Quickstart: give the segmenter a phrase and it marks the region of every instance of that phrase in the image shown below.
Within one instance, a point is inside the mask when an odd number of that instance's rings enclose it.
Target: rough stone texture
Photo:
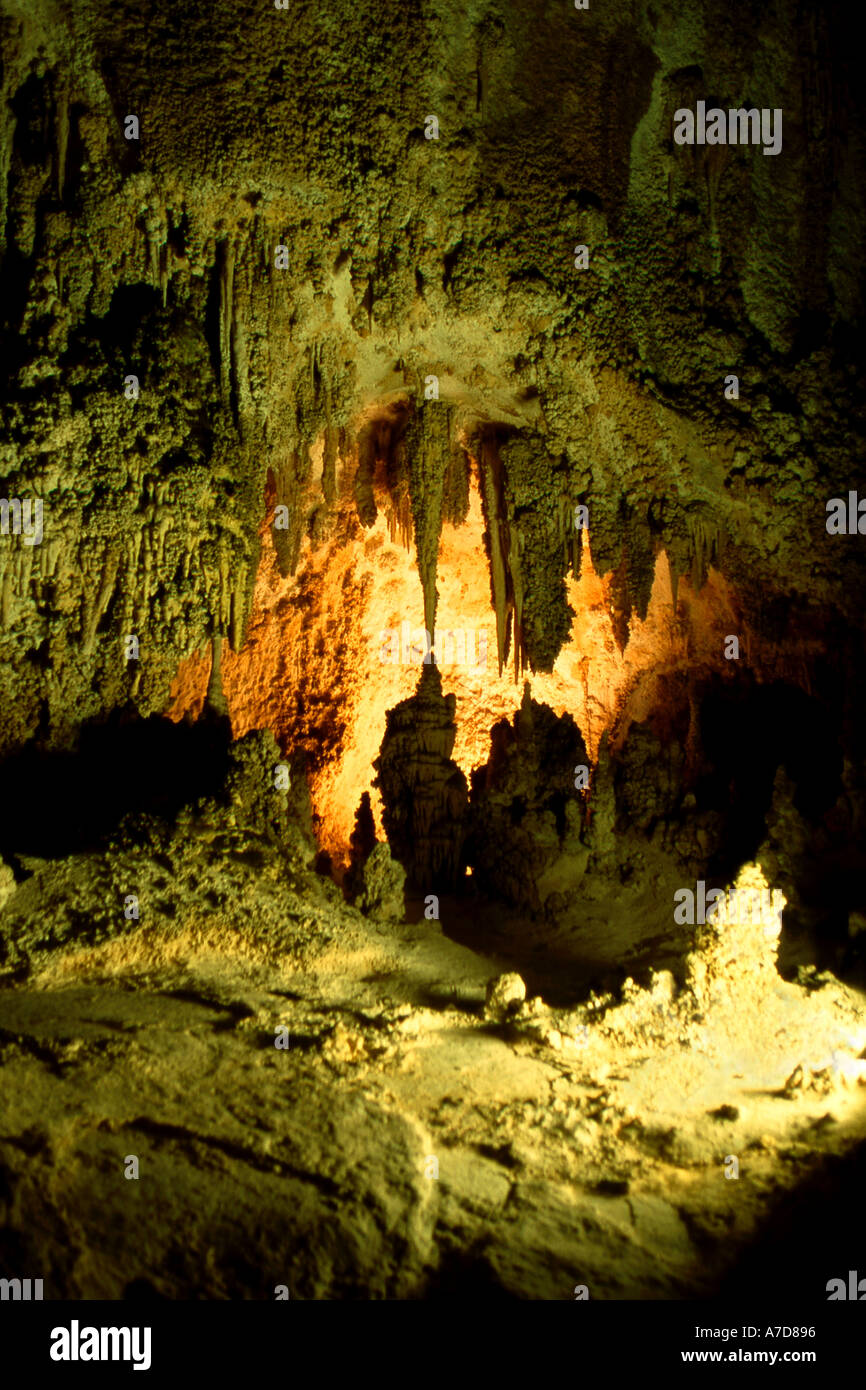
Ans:
[[[2,494],[45,503],[42,543],[0,535],[0,989],[2,1273],[42,1270],[51,1296],[267,1297],[284,1281],[298,1297],[567,1297],[582,1282],[598,1297],[701,1297],[749,1270],[766,1212],[804,1211],[803,1227],[823,1233],[823,1190],[862,1139],[863,1001],[817,967],[854,968],[865,940],[864,538],[827,535],[824,503],[863,486],[864,96],[853,16],[843,4],[710,7],[693,0],[624,0],[583,10],[529,0],[293,2],[287,13],[262,0],[154,0],[141,15],[107,0],[0,0],[0,347],[7,372],[0,425]],[[573,788],[589,732],[528,697],[513,726],[501,725],[471,802],[454,754],[455,700],[425,668],[417,694],[390,709],[378,774],[391,852],[419,889],[443,894],[442,923],[409,924],[396,907],[399,871],[365,833],[356,847],[360,912],[317,873],[304,760],[291,756],[289,793],[276,790],[277,743],[262,733],[231,743],[221,679],[244,642],[261,557],[290,583],[309,540],[326,566],[377,523],[414,550],[428,629],[436,622],[438,533],[471,513],[481,511],[499,667],[548,674],[570,630],[569,585],[588,549],[620,653],[636,641],[665,552],[672,602],[664,668],[612,695],[588,798]],[[341,678],[363,608],[346,562],[327,625],[309,624],[317,677],[293,671],[273,625],[267,674],[241,671],[277,734],[300,713],[324,763],[342,741]],[[701,100],[784,109],[784,152],[673,144],[672,112]],[[694,931],[673,923],[673,893],[698,878],[784,891],[786,925],[770,939],[734,913]],[[739,634],[743,665],[706,655],[710,635],[677,604],[681,578]],[[162,724],[183,660],[204,672],[196,726]],[[266,600],[307,615],[323,577],[313,564],[292,595],[266,584]],[[486,982],[519,971],[530,997],[487,1010]],[[805,1268],[823,1297],[825,1266],[798,1250],[781,1262],[799,1296]],[[744,1182],[723,1181],[728,1152],[743,1154]],[[122,1178],[128,1152],[141,1158],[139,1184]]]
[[[0,1047],[5,1101],[0,1116],[0,1275],[39,1274],[48,1298],[270,1299],[285,1284],[292,1299],[503,1297],[570,1301],[582,1283],[592,1299],[709,1297],[729,1286],[743,1295],[783,1238],[805,1258],[776,1257],[771,1276],[779,1295],[823,1300],[827,1271],[843,1265],[851,1236],[827,1223],[827,1192],[863,1140],[863,1000],[830,979],[784,985],[765,949],[753,955],[753,923],[733,923],[736,941],[685,936],[693,968],[684,989],[667,972],[556,1007],[518,988],[500,962],[448,942],[435,925],[378,927],[304,883],[305,918],[284,885],[281,922],[267,914],[271,877],[260,868],[233,889],[247,929],[221,921],[219,912],[139,923],[98,943],[46,949],[28,977],[0,990]],[[740,1154],[740,1182],[724,1181],[725,1155]],[[505,996],[511,1006],[494,1021],[484,1001]],[[131,1155],[138,1159],[138,1180],[125,1178]]]
[[[526,987],[521,977],[514,971],[488,981],[485,997],[485,1016],[495,1021],[500,1022],[511,1014],[522,1004],[526,996]]]
[[[222,632],[238,648],[249,606],[267,478],[290,523],[275,535],[284,569],[294,566],[303,534],[327,528],[337,450],[351,454],[369,416],[401,402],[408,455],[396,481],[403,524],[414,525],[428,618],[434,607],[433,541],[453,485],[444,481],[456,435],[494,439],[503,522],[500,602],[513,608],[518,660],[546,670],[568,629],[562,577],[578,550],[568,522],[574,503],[587,503],[595,564],[619,574],[622,612],[645,610],[653,554],[665,546],[676,575],[718,564],[735,584],[755,633],[794,641],[808,613],[829,626],[840,667],[853,649],[839,619],[861,622],[862,546],[825,533],[823,501],[857,485],[862,445],[862,379],[853,348],[864,293],[856,269],[863,228],[862,97],[847,11],[833,4],[805,15],[790,1],[744,18],[671,3],[573,8],[441,0],[423,11],[365,0],[349,9],[226,3],[156,4],[145,23],[124,25],[109,2],[6,4],[2,7],[2,345],[11,367],[0,449],[9,495],[45,498],[45,541],[37,548],[3,538],[1,728],[7,749],[32,737],[64,743],[81,721],[131,701],[142,714],[164,709],[177,662]],[[784,109],[784,154],[768,159],[758,149],[673,146],[672,112],[702,94]],[[742,382],[739,402],[724,400],[723,377],[734,370]],[[122,638],[138,634],[142,660],[125,661]],[[574,244],[589,246],[589,271],[573,269]],[[427,111],[439,117],[439,141],[423,138]],[[124,139],[126,114],[139,115],[140,140]],[[318,477],[309,450],[321,437],[326,455]],[[423,398],[428,375],[439,377],[441,400]],[[130,372],[142,383],[137,401],[123,395]],[[288,247],[288,269],[276,269],[276,246]]]
[[[16,888],[14,873],[10,866],[4,862],[0,862],[0,910],[4,907],[9,898],[15,892]]]
[[[349,900],[362,912],[379,920],[403,921],[405,913],[404,891],[406,874],[401,865],[393,859],[387,842],[378,842],[362,863],[351,867],[344,884]]]
[[[339,901],[338,889],[310,872],[314,849],[302,814],[288,813],[289,794],[274,789],[273,768],[280,756],[271,734],[251,734],[232,743],[227,727],[218,725],[208,749],[215,760],[222,751],[223,780],[218,792],[181,808],[172,823],[150,813],[129,814],[105,836],[101,848],[44,859],[23,855],[21,881],[7,897],[0,922],[0,971],[17,975],[28,972],[44,953],[60,945],[95,946],[126,932],[175,925],[180,934],[193,923],[217,920],[230,932],[244,932],[251,893],[256,900],[256,918],[294,951],[296,919],[308,916],[302,901]]]
[[[200,998],[156,996],[127,1019],[98,989],[74,988],[64,994],[56,1021],[76,1026],[76,1047],[41,1026],[33,1039],[25,995],[5,1016],[4,1045],[7,1081],[21,1088],[11,1121],[30,1136],[28,1157],[3,1168],[14,1195],[8,1207],[3,1267],[12,1254],[43,1269],[50,1250],[48,1285],[68,1298],[119,1298],[134,1291],[137,1279],[165,1297],[232,1297],[245,1285],[247,1297],[273,1297],[275,1286],[289,1282],[293,1298],[399,1297],[413,1294],[430,1253],[432,1221],[431,1185],[423,1179],[423,1131],[409,1121],[325,1078],[300,1076],[293,1061],[284,1069],[270,1039],[249,1034],[246,1047],[214,1048],[221,1028],[237,1029],[252,1009]],[[30,1047],[64,1056],[44,1091],[25,1093]],[[65,1247],[46,1248],[36,1228],[68,1233]],[[49,1197],[43,1178],[60,1163],[63,1172],[56,1197]],[[139,1159],[139,1181],[123,1178],[128,1154]],[[29,1212],[28,1231],[18,1230],[17,1213]],[[292,1077],[290,1103],[286,1094],[286,1069]],[[8,1031],[13,1024],[22,1042],[13,1042]]]
[[[466,778],[450,757],[454,742],[454,696],[442,696],[440,675],[435,665],[423,666],[416,694],[389,711],[381,753],[374,766],[383,803],[383,822],[394,856],[402,863],[413,886],[426,892],[446,892],[456,887],[461,861],[468,808]]]
[[[491,896],[534,911],[540,910],[551,893],[572,894],[578,889],[590,853],[583,840],[586,793],[575,792],[575,767],[588,764],[585,745],[571,717],[556,718],[549,709],[531,699],[527,684],[522,705],[511,727],[504,721],[493,729],[491,756],[487,766],[475,775],[471,807],[471,832],[467,852],[479,889]]]

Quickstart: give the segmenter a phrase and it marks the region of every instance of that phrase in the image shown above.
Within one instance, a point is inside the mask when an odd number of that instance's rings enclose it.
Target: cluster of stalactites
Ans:
[[[399,401],[367,422],[358,437],[358,466],[355,483],[355,496],[360,520],[365,527],[373,524],[377,515],[374,487],[376,480],[383,481],[389,497],[387,517],[391,539],[399,538],[408,550],[414,538],[418,569],[424,597],[425,625],[431,632],[435,627],[437,598],[436,577],[439,544],[443,522],[460,525],[468,514],[469,484],[469,459],[457,437],[454,408],[441,404],[413,407],[406,401]]]
[[[659,552],[666,551],[675,609],[679,576],[686,573],[696,591],[704,585],[709,567],[718,562],[722,541],[719,525],[702,506],[687,507],[668,497],[627,498],[596,476],[550,454],[542,437],[488,424],[458,438],[456,411],[445,404],[414,405],[403,399],[370,419],[359,436],[355,494],[361,523],[371,526],[377,514],[373,483],[384,482],[390,500],[387,511],[390,534],[409,548],[414,539],[428,631],[435,627],[437,558],[443,521],[460,524],[467,514],[470,471],[475,464],[482,504],[500,673],[511,660],[516,681],[528,670],[550,671],[570,632],[572,616],[565,581],[569,571],[579,577],[584,537],[590,537],[594,570],[609,577],[609,595],[615,636],[621,650],[628,642],[633,615],[646,619]]]
[[[478,439],[477,450],[480,482],[486,529],[485,537],[490,567],[492,597],[496,621],[498,663],[500,675],[507,659],[513,621],[514,672],[517,681],[526,662],[522,631],[522,606],[523,592],[520,580],[519,544],[512,544],[512,536],[517,537],[516,529],[509,526],[504,494],[502,464],[495,435],[485,434]]]
[[[609,592],[614,633],[621,650],[628,641],[631,615],[646,619],[659,553],[663,551],[667,560],[673,607],[677,611],[679,578],[686,575],[695,593],[706,583],[709,567],[718,565],[723,550],[723,532],[718,520],[702,505],[685,506],[671,496],[631,500],[597,484],[587,496],[593,565],[597,574],[610,576]]]
[[[444,404],[413,405],[401,400],[369,419],[359,435],[355,495],[361,524],[372,525],[377,515],[374,483],[384,483],[389,497],[388,522],[392,539],[399,537],[408,548],[413,540],[424,599],[425,627],[434,630],[437,604],[437,562],[443,522],[460,526],[468,513],[471,468],[476,463],[485,525],[500,674],[512,651],[516,680],[530,664],[534,669],[549,670],[571,627],[564,582],[572,545],[570,530],[572,510],[564,490],[565,474],[554,478],[552,462],[538,443],[490,427],[479,429],[464,439],[455,409]],[[573,563],[579,564],[579,549],[574,550]]]
[[[570,631],[572,614],[567,601],[565,577],[570,562],[579,569],[581,540],[574,534],[568,470],[550,455],[539,438],[485,428],[476,436],[475,445],[485,523],[485,542],[489,556],[492,600],[496,617],[498,662],[501,673],[511,653],[516,681],[529,669],[549,672]]]

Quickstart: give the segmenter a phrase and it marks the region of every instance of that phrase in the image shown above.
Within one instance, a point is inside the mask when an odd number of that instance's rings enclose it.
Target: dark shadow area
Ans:
[[[200,721],[195,724],[177,724],[157,716],[143,720],[118,714],[105,723],[84,725],[75,751],[44,751],[29,745],[0,764],[0,856],[11,857],[20,854],[51,858],[98,848],[127,814],[149,813],[171,822],[183,806],[219,792],[226,777],[230,739],[227,721]]]
[[[124,1301],[139,1302],[165,1302],[169,1301],[158,1291],[147,1278],[136,1278],[126,1285],[123,1294]]]
[[[162,311],[160,291],[153,286],[141,284],[124,284],[115,288],[108,311],[101,317],[92,316],[88,326],[97,338],[108,361],[114,369],[133,367],[133,348],[142,326]]]
[[[862,1197],[866,1175],[866,1144],[860,1143],[848,1156],[824,1155],[817,1172],[776,1204],[754,1243],[739,1258],[719,1286],[716,1294],[723,1299],[751,1301],[754,1306],[791,1296],[797,1303],[827,1300],[827,1281],[841,1278],[847,1286],[849,1270],[859,1270],[859,1277],[866,1275],[866,1217]],[[747,1169],[747,1154],[741,1168]]]
[[[504,1301],[517,1301],[514,1295],[502,1287],[495,1273],[483,1257],[472,1253],[451,1252],[445,1255],[438,1269],[432,1276],[424,1291],[424,1300],[442,1300],[464,1298],[468,1296],[478,1299]]]
[[[707,692],[701,703],[701,732],[705,764],[711,769],[701,776],[695,789],[699,808],[724,811],[728,821],[723,847],[708,865],[708,877],[728,878],[744,863],[752,859],[764,836],[777,768],[781,766],[797,786],[795,809],[815,823],[832,805],[841,790],[842,755],[838,740],[838,722],[831,719],[823,703],[792,686],[777,682],[767,685],[715,687]]]
[[[617,993],[628,975],[643,983],[650,965],[676,971],[687,944],[684,937],[681,948],[673,939],[665,939],[664,949],[658,950],[654,942],[647,943],[644,962],[633,955],[621,965],[608,958],[597,959],[578,934],[556,938],[535,937],[522,942],[519,928],[522,914],[490,900],[468,884],[459,893],[440,897],[441,922],[425,922],[418,900],[407,895],[407,923],[438,932],[487,961],[490,978],[513,970],[522,975],[529,996],[540,995],[551,1008],[572,1008],[586,1001],[592,991]],[[429,989],[422,1001],[427,1007],[460,1009],[467,1014],[479,1012],[475,1006]]]

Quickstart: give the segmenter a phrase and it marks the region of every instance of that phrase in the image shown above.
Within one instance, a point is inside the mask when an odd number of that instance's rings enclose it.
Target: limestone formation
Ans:
[[[501,1021],[516,1011],[526,998],[526,988],[524,982],[516,972],[511,972],[488,981],[485,997],[485,1016],[494,1021]]]
[[[840,3],[709,6],[702,0],[424,0],[151,0],[145,8],[99,0],[0,0],[0,1256],[0,1280],[45,1272],[48,1298],[312,1298],[659,1298],[802,1292],[807,1280],[854,1267],[850,1214],[862,1206],[866,839],[866,425],[863,354],[866,139],[857,8]],[[773,116],[772,138],[739,139],[755,111]],[[148,1186],[122,1174],[127,1150],[139,1153]],[[824,1185],[847,1195],[828,1222]],[[749,1181],[726,1181],[732,1154]]]
[[[385,737],[375,767],[383,804],[383,822],[393,854],[402,863],[413,886],[425,892],[445,892],[455,888],[460,873],[468,805],[466,779],[450,758],[454,740],[454,696],[442,696],[440,675],[434,664],[423,667],[416,694],[389,712]]]
[[[365,915],[384,921],[402,921],[405,915],[405,903],[404,892],[406,875],[400,864],[392,858],[388,843],[378,842],[361,862],[351,867],[346,879],[345,886],[349,900]]]
[[[490,761],[474,778],[471,802],[471,834],[466,853],[479,889],[515,906],[540,911],[550,893],[571,894],[577,891],[590,853],[582,838],[589,800],[586,792],[575,790],[577,766],[588,766],[586,750],[578,729],[567,715],[558,720],[548,708],[531,700],[527,683],[521,708],[511,727],[504,722],[493,729]]]

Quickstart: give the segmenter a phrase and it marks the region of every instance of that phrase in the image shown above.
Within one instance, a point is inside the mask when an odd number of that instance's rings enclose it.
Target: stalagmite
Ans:
[[[423,667],[416,693],[389,712],[381,752],[374,765],[383,804],[383,822],[394,856],[402,863],[413,885],[425,891],[452,891],[458,880],[468,804],[466,778],[451,758],[456,731],[454,722],[455,696],[442,696],[440,673],[434,665]]]
[[[531,699],[529,682],[525,683],[521,705],[510,724],[503,719],[492,730],[490,755],[486,766],[473,778],[467,858],[473,869],[473,879],[486,891],[515,906],[538,912],[555,883],[559,893],[577,894],[589,857],[580,840],[586,818],[583,799],[575,794],[573,769],[588,762],[587,748],[573,719],[568,713],[558,717],[546,706]]]

